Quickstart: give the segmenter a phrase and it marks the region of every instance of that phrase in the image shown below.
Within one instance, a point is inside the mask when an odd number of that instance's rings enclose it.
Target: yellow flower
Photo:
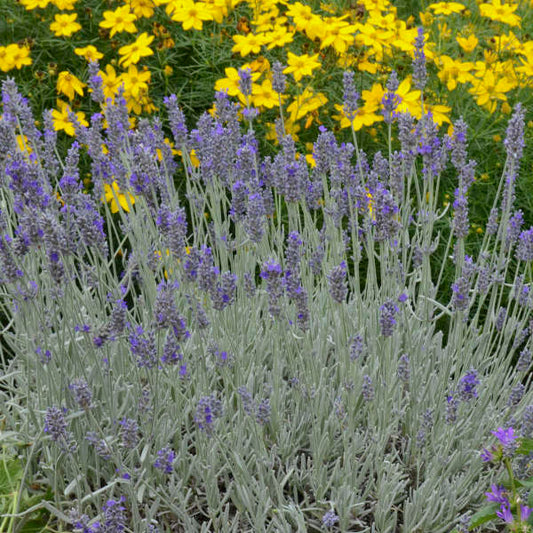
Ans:
[[[450,124],[451,122],[448,116],[451,111],[451,108],[447,106],[438,104],[431,105],[425,105],[424,108],[425,113],[431,112],[433,120],[436,123],[440,126],[445,122]]]
[[[321,40],[320,50],[328,46],[332,46],[339,53],[344,53],[348,47],[354,43],[354,34],[356,30],[356,26],[347,24],[349,23],[338,19],[327,25],[324,37]]]
[[[408,112],[417,118],[421,118],[421,107],[420,98],[421,92],[418,90],[410,91],[411,83],[409,79],[404,79],[400,84],[396,92],[399,98],[399,104],[395,112],[402,113]]]
[[[119,53],[122,57],[118,62],[126,69],[129,65],[138,63],[141,58],[153,55],[154,52],[148,47],[154,39],[154,36],[149,35],[145,32],[140,34],[136,41],[129,45],[124,46],[119,49]]]
[[[111,212],[116,214],[119,210],[119,205],[124,211],[129,212],[131,206],[135,204],[135,197],[131,193],[127,192],[127,194],[122,193],[116,181],[113,181],[111,185],[107,184],[104,184],[104,198],[102,198],[102,201],[110,204]]]
[[[26,10],[32,10],[38,8],[43,9],[47,7],[50,2],[50,0],[20,0],[20,4],[24,6]]]
[[[288,9],[286,12],[287,15],[293,18],[295,24],[296,30],[300,32],[304,31],[306,27],[311,20],[314,16],[311,7],[303,4],[299,2],[295,2],[293,5],[289,4]]]
[[[76,0],[51,0],[51,3],[57,7],[58,9],[63,10],[69,11],[74,9],[74,4],[78,1]]]
[[[135,65],[130,65],[127,72],[123,73],[121,77],[124,83],[126,100],[130,98],[128,97],[138,98],[142,92],[148,92],[148,86],[151,76],[151,72],[148,70],[139,71]]]
[[[288,67],[284,69],[283,73],[288,74],[292,73],[296,81],[300,81],[303,76],[310,76],[316,68],[320,67],[321,64],[318,60],[318,54],[311,56],[305,54],[298,56],[288,51]]]
[[[290,114],[290,119],[293,123],[308,114],[318,109],[327,103],[327,97],[322,93],[314,94],[312,88],[307,87],[302,94],[297,96],[287,108],[287,110]]]
[[[480,14],[483,16],[495,21],[501,22],[513,26],[520,26],[521,19],[518,15],[514,14],[519,4],[512,5],[508,4],[502,4],[500,0],[493,0],[492,3],[484,3],[479,5]]]
[[[435,15],[449,15],[455,13],[461,13],[467,7],[457,2],[438,2],[440,3],[435,3],[428,6],[428,9],[432,9]]]
[[[125,31],[129,33],[133,33],[137,31],[134,21],[138,18],[135,14],[130,12],[130,9],[128,5],[119,7],[114,11],[105,11],[103,14],[104,20],[100,22],[99,27],[110,29],[110,36],[113,37],[116,33],[120,33]]]
[[[211,12],[204,3],[200,2],[195,3],[191,0],[185,0],[180,7],[175,10],[172,16],[172,20],[182,23],[183,30],[187,30],[194,29],[200,31],[203,27],[203,21],[213,20]]]
[[[236,44],[232,48],[232,52],[241,54],[241,57],[244,57],[251,53],[258,54],[261,50],[261,45],[266,44],[266,40],[264,34],[256,34],[250,33],[246,35],[234,35],[232,38]]]
[[[271,49],[275,47],[282,47],[289,43],[291,43],[295,34],[287,29],[285,26],[278,26],[280,27],[275,27],[273,31],[264,34],[265,40],[265,44],[267,44],[267,49]]]
[[[229,67],[225,69],[226,78],[223,78],[216,81],[215,86],[215,91],[226,91],[229,96],[238,96],[240,101],[244,104],[247,102],[240,90],[238,70],[232,67]],[[261,72],[251,72],[252,82],[254,82],[261,76]],[[244,64],[242,68],[247,67]]]
[[[6,72],[14,68],[21,69],[23,66],[32,64],[32,60],[29,56],[30,51],[29,47],[23,46],[21,47],[16,44],[11,44],[6,47],[0,47],[0,70]]]
[[[267,79],[260,85],[254,84],[252,87],[252,105],[259,107],[273,108],[279,104],[279,97],[277,93],[272,89],[272,85],[271,81]]]
[[[77,17],[77,12],[72,14],[56,14],[54,18],[54,22],[50,23],[50,30],[54,33],[56,37],[61,37],[63,36],[68,37],[82,28],[82,26],[76,21]]]
[[[121,84],[123,83],[121,77],[116,75],[116,71],[112,65],[108,64],[105,68],[105,72],[100,71],[99,73],[102,79],[102,88],[105,98],[114,98]]]
[[[93,62],[98,60],[104,57],[104,55],[96,49],[96,47],[92,45],[87,46],[82,48],[75,48],[74,53],[79,56],[84,58],[87,62]]]
[[[342,105],[335,104],[335,108],[341,113],[338,115],[334,115],[333,118],[339,121],[341,128],[347,128],[351,125],[355,131],[359,131],[364,126],[370,126],[376,123],[384,120],[383,115],[375,113],[377,110],[377,105],[368,105],[360,107],[356,110],[355,116],[351,123],[349,119],[345,114]]]
[[[154,13],[154,3],[150,0],[129,0],[130,5],[135,15],[139,18],[151,18]]]
[[[58,93],[61,93],[67,96],[69,100],[73,100],[75,93],[80,94],[78,95],[83,96],[83,89],[86,85],[74,75],[67,71],[63,71],[59,73],[56,86]]]
[[[58,100],[57,104],[60,110],[53,109],[52,114],[54,125],[54,130],[59,131],[64,130],[67,135],[71,136],[75,136],[75,131],[74,127],[70,121],[69,122],[68,113],[70,110],[70,106],[65,102]],[[89,125],[85,118],[85,114],[81,112],[76,113],[76,114],[81,125],[85,126]]]
[[[498,79],[492,69],[487,69],[484,74],[483,78],[473,87],[468,91],[476,97],[477,104],[486,108],[492,113],[496,108],[497,100],[506,101],[507,98],[505,93],[513,89],[515,85],[505,77],[502,77]]]
[[[460,46],[466,53],[470,53],[475,49],[479,42],[478,38],[473,34],[472,34],[467,37],[469,38],[461,37],[456,37],[456,40]]]
[[[473,76],[470,71],[473,70],[474,66],[471,62],[463,62],[454,60],[450,57],[445,55],[439,56],[439,64],[438,62],[439,69],[438,76],[441,82],[446,84],[449,91],[453,90],[457,87],[457,83],[466,83],[473,80]]]

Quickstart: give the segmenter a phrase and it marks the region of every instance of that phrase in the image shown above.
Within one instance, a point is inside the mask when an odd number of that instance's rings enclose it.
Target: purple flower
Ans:
[[[501,444],[501,445],[505,447],[513,443],[513,442],[520,437],[514,433],[514,429],[510,426],[508,429],[498,428],[498,430],[490,432],[497,437]]]
[[[415,87],[420,90],[423,90],[427,82],[426,57],[424,51],[424,31],[423,27],[419,27],[415,41],[413,68],[413,79]]]
[[[139,428],[137,422],[133,419],[128,419],[124,418],[119,422],[122,427],[121,431],[122,443],[125,448],[130,449],[135,448],[139,440],[139,434],[138,436]]]
[[[75,400],[81,408],[85,409],[89,409],[92,405],[92,393],[87,383],[84,379],[75,379],[69,386],[69,388],[72,392]]]
[[[279,94],[283,94],[285,90],[286,86],[286,77],[283,73],[285,66],[280,63],[279,61],[275,61],[272,66],[272,86],[273,90]]]
[[[484,448],[480,455],[481,458],[483,462],[490,462],[494,459],[494,455],[492,451],[485,448]]]
[[[501,504],[500,511],[496,511],[496,515],[506,522],[510,524],[513,523],[514,519],[510,509],[510,504],[507,502]]]
[[[333,510],[329,510],[323,515],[322,519],[322,523],[326,528],[330,528],[332,527],[338,522],[339,518]]]
[[[173,469],[173,463],[176,457],[175,452],[168,446],[167,446],[157,452],[158,457],[154,463],[154,467],[168,474],[172,473]]]
[[[520,517],[521,521],[525,522],[528,520],[530,515],[533,510],[533,509],[529,507],[526,505],[520,505]]]
[[[481,383],[477,377],[477,372],[475,369],[471,369],[470,371],[461,378],[458,387],[458,393],[460,400],[464,401],[468,401],[479,396],[476,387]]]
[[[126,517],[125,513],[126,509],[122,504],[126,501],[123,496],[118,500],[108,500],[103,507],[103,515],[104,531],[107,533],[120,533],[124,531],[126,527]]]
[[[206,433],[209,436],[214,432],[214,421],[222,416],[223,412],[222,402],[216,398],[215,393],[208,396],[202,397],[198,403],[194,419],[200,429]]]
[[[345,302],[348,291],[346,284],[346,265],[343,260],[341,264],[331,269],[327,277],[328,281],[329,288],[329,292],[331,296],[336,302],[341,303]]]
[[[381,334],[385,337],[389,337],[393,335],[393,329],[397,322],[395,316],[399,311],[398,306],[391,300],[389,300],[380,307],[380,316],[379,321],[381,329]]]
[[[506,495],[506,491],[504,487],[500,485],[493,484],[491,487],[491,491],[485,493],[488,501],[493,502],[502,503],[502,504],[506,503],[508,504],[509,502]]]

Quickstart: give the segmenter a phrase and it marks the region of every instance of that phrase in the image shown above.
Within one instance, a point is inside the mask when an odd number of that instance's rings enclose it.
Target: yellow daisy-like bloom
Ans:
[[[282,47],[287,44],[292,42],[295,34],[283,26],[276,26],[273,31],[265,33],[265,41],[267,45],[267,49],[270,50],[276,47]]]
[[[58,131],[64,130],[67,135],[71,136],[75,136],[75,129],[71,122],[69,121],[68,114],[70,107],[67,103],[58,99],[57,104],[60,109],[59,110],[53,109],[52,112],[52,116],[55,130]],[[81,125],[85,126],[89,125],[85,118],[85,113],[81,112],[76,113],[76,114]]]
[[[102,88],[104,95],[106,99],[111,98],[112,100],[117,93],[119,88],[123,82],[121,76],[117,76],[115,69],[112,65],[108,64],[105,68],[105,72],[100,71],[99,73],[102,79]]]
[[[105,11],[103,14],[104,20],[100,22],[99,27],[110,30],[110,37],[113,37],[116,33],[120,33],[125,31],[129,33],[133,33],[137,31],[137,29],[134,23],[137,19],[137,17],[134,13],[130,12],[130,9],[128,5],[119,7],[114,11]]]
[[[46,8],[49,4],[51,0],[20,0],[20,4],[24,6],[26,10],[32,10],[38,8],[42,9]]]
[[[364,126],[368,127],[376,123],[384,120],[383,115],[376,113],[378,106],[373,104],[360,107],[356,110],[355,115],[352,121],[346,116],[342,105],[335,104],[335,108],[341,113],[339,115],[335,115],[332,117],[340,122],[340,127],[344,129],[351,126],[355,131],[359,131]]]
[[[30,51],[29,47],[24,46],[20,47],[18,44],[11,44],[6,47],[0,47],[0,70],[7,72],[14,68],[20,69],[24,66],[32,65],[32,59],[29,57]]]
[[[136,41],[129,45],[124,46],[119,49],[119,54],[122,56],[118,63],[124,68],[127,68],[129,65],[138,63],[142,57],[152,56],[154,52],[149,47],[155,37],[144,32],[139,35]]]
[[[457,61],[446,55],[439,56],[438,63],[439,69],[438,76],[441,82],[446,84],[449,91],[453,90],[457,87],[457,83],[466,83],[472,81],[474,78],[471,72],[474,68],[474,64],[470,62],[465,62]]]
[[[127,72],[123,73],[121,77],[124,83],[125,93],[126,100],[129,97],[138,98],[142,92],[148,92],[148,86],[151,76],[151,72],[148,70],[143,70],[139,72],[135,65],[130,65]]]
[[[80,94],[78,95],[83,96],[83,89],[86,85],[74,75],[67,71],[63,71],[59,73],[56,86],[58,93],[61,93],[67,96],[69,100],[73,100],[75,93]]]
[[[173,21],[181,22],[184,30],[194,29],[199,31],[203,29],[203,21],[213,20],[213,16],[210,9],[202,2],[194,2],[190,0],[186,0],[182,5],[182,6],[176,9],[171,17]]]
[[[244,36],[242,35],[234,35],[233,39],[236,44],[232,48],[232,52],[241,54],[241,57],[244,57],[251,53],[257,54],[261,52],[261,47],[267,42],[264,34],[256,34],[250,33]]]
[[[92,45],[87,46],[82,48],[75,48],[74,53],[79,56],[84,58],[88,62],[93,62],[98,60],[104,57],[104,55],[96,49],[96,47]]]
[[[50,23],[50,29],[56,37],[69,37],[73,34],[80,30],[81,30],[82,26],[76,21],[77,17],[77,12],[72,14],[56,14],[54,18],[54,22]]]
[[[325,105],[328,101],[327,97],[322,93],[313,93],[313,89],[309,87],[304,90],[302,94],[297,96],[291,104],[287,107],[287,111],[290,113],[290,119],[293,123],[301,118]]]
[[[428,6],[428,9],[431,9],[435,15],[448,15],[456,13],[460,13],[466,9],[466,6],[457,2],[441,2],[437,3],[434,3]]]
[[[63,10],[70,11],[74,9],[74,4],[78,1],[76,0],[51,0],[51,3],[57,7],[58,9]]]
[[[139,18],[151,18],[154,13],[154,3],[150,0],[129,0],[129,3],[135,15]]]
[[[336,20],[334,22],[327,25],[324,37],[321,40],[321,44],[320,49],[331,46],[340,54],[344,53],[348,47],[354,44],[354,34],[356,30],[356,26],[348,24],[346,21]]]
[[[486,108],[491,113],[495,111],[497,105],[497,101],[507,101],[506,93],[515,87],[515,83],[508,80],[505,76],[498,78],[491,69],[487,69],[484,74],[483,78],[473,87],[469,91],[472,95],[476,97],[477,104]]]
[[[521,20],[520,16],[514,14],[519,4],[512,5],[508,4],[502,4],[500,0],[493,0],[492,3],[484,3],[479,5],[480,14],[483,16],[495,21],[501,22],[513,26],[520,26]]]
[[[470,34],[467,38],[463,37],[456,37],[456,40],[463,51],[467,53],[471,53],[477,46],[479,42],[478,38],[474,34]]]
[[[451,113],[451,108],[447,106],[439,104],[435,104],[431,105],[425,105],[424,108],[425,113],[431,113],[434,122],[438,124],[439,127],[443,125],[446,121],[449,125],[451,122],[449,118],[450,111]]]
[[[299,2],[295,2],[293,5],[289,4],[286,14],[287,15],[293,18],[296,30],[300,32],[304,31],[306,27],[311,20],[314,16],[311,7],[303,4]]]
[[[252,105],[259,107],[265,107],[269,109],[273,108],[279,104],[279,95],[273,90],[271,81],[267,79],[260,85],[254,84],[252,87]]]
[[[239,78],[238,70],[232,67],[225,68],[226,78],[223,78],[216,81],[215,86],[215,91],[226,91],[229,96],[238,96],[242,103],[245,103],[245,99],[241,92]],[[254,82],[261,76],[261,72],[252,72],[251,74],[252,82]],[[244,64],[242,68],[247,67]]]
[[[107,184],[104,184],[104,196],[102,201],[110,204],[111,213],[117,213],[121,207],[126,212],[130,212],[130,206],[135,205],[135,197],[131,193],[127,192],[126,194],[122,193],[116,181],[113,181],[111,185]]]
[[[318,54],[311,56],[305,54],[298,56],[288,51],[288,67],[283,70],[284,74],[293,74],[295,81],[300,81],[303,76],[311,76],[314,70],[322,65],[318,59]]]

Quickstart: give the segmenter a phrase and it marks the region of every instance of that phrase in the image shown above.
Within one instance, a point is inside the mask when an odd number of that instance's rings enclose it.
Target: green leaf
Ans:
[[[525,480],[515,480],[515,484],[518,486],[529,488],[533,488],[533,477],[531,477]]]
[[[472,529],[492,520],[497,518],[496,512],[499,508],[499,504],[495,503],[484,507],[481,509],[471,517],[469,529]]]
[[[528,455],[528,454],[533,452],[533,439],[527,438],[522,438],[520,444],[519,448],[517,449],[517,453],[524,455]]]

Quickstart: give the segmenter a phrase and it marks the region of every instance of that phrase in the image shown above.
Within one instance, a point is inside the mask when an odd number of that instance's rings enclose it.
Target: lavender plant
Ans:
[[[523,230],[512,207],[523,145],[524,109],[515,108],[505,143],[507,158],[488,230],[477,256],[467,254],[468,191],[475,165],[467,163],[466,125],[459,120],[452,136],[440,136],[429,114],[418,121],[396,113],[398,77],[392,74],[385,99],[390,133],[399,129],[400,149],[369,158],[354,142],[340,145],[331,132],[323,131],[316,142],[312,169],[278,122],[281,150],[274,158],[261,156],[249,112],[245,132],[227,95],[217,94],[215,116],[205,114],[190,131],[174,96],[166,100],[174,141],[181,151],[181,165],[174,160],[159,123],[142,122],[130,130],[124,99],[104,102],[88,128],[76,123],[77,141],[64,162],[56,157],[50,132],[32,129],[24,150],[17,145],[17,135],[25,134],[29,107],[10,80],[3,83],[0,125],[0,299],[3,341],[2,410],[10,427],[33,445],[24,452],[26,478],[39,474],[54,491],[53,511],[63,525],[74,531],[362,531],[449,532],[467,512],[475,510],[495,477],[478,458],[492,428],[531,423],[533,393],[530,387],[533,229]],[[450,163],[457,169],[458,191],[453,216],[438,205],[439,179]],[[451,300],[442,300],[443,272],[450,260],[455,269]],[[77,169],[86,153],[92,172],[92,187],[85,190]],[[357,114],[357,97],[348,74],[345,108]],[[419,85],[423,86],[423,36],[419,36]],[[446,251],[442,262],[432,260],[439,245]],[[50,157],[57,161],[57,172],[51,174]],[[194,148],[199,164],[189,157]]]

